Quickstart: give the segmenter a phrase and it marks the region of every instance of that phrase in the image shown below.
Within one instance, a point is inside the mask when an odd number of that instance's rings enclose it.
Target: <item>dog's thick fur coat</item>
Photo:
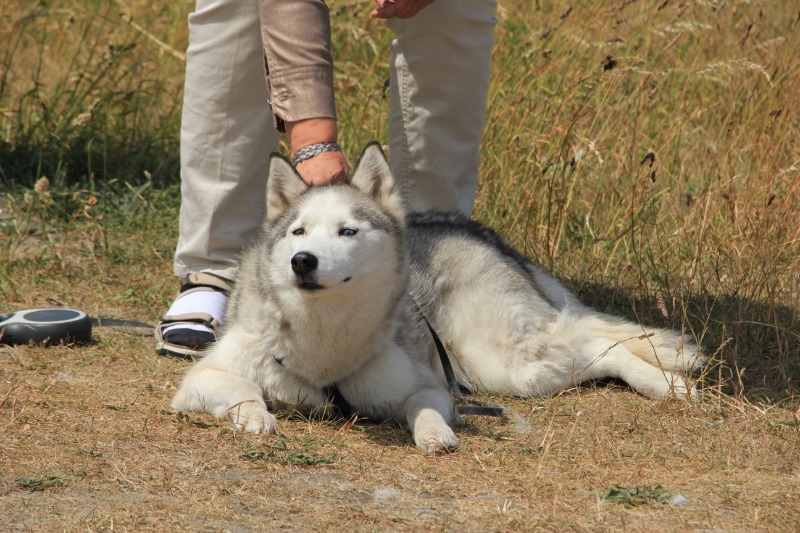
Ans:
[[[376,143],[366,148],[349,184],[308,188],[284,157],[271,157],[267,196],[268,214],[260,238],[245,252],[229,304],[222,337],[188,373],[171,404],[177,409],[208,412],[220,417],[229,417],[236,427],[258,433],[275,433],[276,423],[267,401],[309,406],[326,404],[330,386],[335,386],[350,405],[364,415],[408,424],[417,445],[427,451],[458,446],[452,429],[453,407],[432,338],[424,323],[424,314],[448,348],[459,383],[469,390],[538,397],[585,380],[612,377],[621,379],[649,398],[686,397],[694,393],[685,376],[703,362],[693,342],[675,331],[648,328],[587,308],[558,281],[510,247],[492,231],[461,216],[439,213],[405,214],[385,157]]]

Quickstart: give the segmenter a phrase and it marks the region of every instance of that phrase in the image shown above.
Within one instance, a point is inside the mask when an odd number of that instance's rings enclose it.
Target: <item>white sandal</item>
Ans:
[[[202,358],[202,352],[215,341],[223,321],[228,293],[232,287],[231,281],[203,272],[188,274],[178,295],[165,315],[161,317],[155,329],[157,354],[175,356],[185,358]]]

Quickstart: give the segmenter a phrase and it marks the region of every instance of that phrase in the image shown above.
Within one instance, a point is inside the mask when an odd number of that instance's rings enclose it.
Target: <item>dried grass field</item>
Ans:
[[[11,531],[689,531],[706,532],[795,531],[800,529],[800,29],[800,11],[794,3],[777,0],[626,0],[603,2],[500,0],[491,92],[476,216],[566,282],[588,304],[647,324],[685,329],[711,358],[698,379],[698,402],[652,402],[617,382],[595,383],[536,400],[485,397],[506,407],[504,419],[469,417],[457,432],[463,446],[451,455],[421,455],[402,428],[354,419],[314,420],[289,411],[280,414],[278,437],[235,433],[224,420],[170,411],[169,402],[188,362],[157,356],[147,329],[97,327],[90,345],[0,347],[0,529]],[[179,287],[170,267],[177,233],[178,187],[177,142],[189,3],[8,0],[0,17],[0,312],[37,307],[76,307],[94,316],[155,322]],[[342,143],[352,160],[370,139],[386,140],[388,35],[380,23],[368,21],[369,2],[344,0],[331,5]]]

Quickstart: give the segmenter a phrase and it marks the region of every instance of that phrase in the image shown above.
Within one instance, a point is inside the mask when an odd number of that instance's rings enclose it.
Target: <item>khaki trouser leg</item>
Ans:
[[[190,41],[187,56],[184,103],[181,130],[181,193],[180,230],[174,265],[175,275],[183,276],[190,272],[206,271],[228,278],[235,277],[241,247],[256,235],[264,217],[268,155],[277,148],[278,134],[272,126],[272,115],[269,107],[257,2],[250,0],[197,0],[196,11],[189,16]]]
[[[390,157],[393,173],[400,183],[408,206],[415,211],[433,208],[443,210],[458,210],[468,215],[472,213],[477,184],[480,143],[485,119],[496,4],[495,0],[437,0],[409,19],[391,21],[389,25],[397,34],[392,46],[390,95]]]

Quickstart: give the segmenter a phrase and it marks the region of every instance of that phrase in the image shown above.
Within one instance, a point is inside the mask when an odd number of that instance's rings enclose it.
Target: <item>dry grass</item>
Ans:
[[[153,356],[151,339],[111,331],[99,333],[97,345],[81,348],[23,348],[1,352],[5,397],[2,402],[3,447],[0,486],[4,499],[0,519],[13,530],[237,530],[347,530],[366,531],[426,529],[475,531],[546,530],[555,531],[660,530],[781,531],[800,521],[797,426],[786,409],[765,410],[723,397],[712,397],[693,405],[649,402],[627,390],[611,387],[589,388],[542,400],[500,400],[510,411],[505,422],[473,417],[459,432],[463,448],[450,455],[431,457],[419,454],[404,431],[393,427],[281,417],[280,437],[262,437],[233,432],[226,423],[201,415],[180,416],[166,407],[186,363]],[[600,500],[603,494],[618,485],[684,497],[680,506],[657,502],[630,507]],[[58,480],[58,485],[34,491],[30,480]]]
[[[800,117],[798,45],[798,12],[787,3],[690,1],[596,3],[580,7],[558,2],[527,10],[518,3],[505,3],[500,34],[513,52],[498,53],[485,146],[485,172],[477,214],[563,278],[569,279],[587,301],[642,320],[692,331],[721,362],[726,393],[748,393],[751,399],[776,401],[795,393],[800,372],[800,209]]]
[[[401,428],[337,420],[312,421],[283,412],[279,437],[246,436],[207,416],[172,413],[168,402],[187,363],[154,356],[151,337],[135,331],[97,328],[93,346],[0,348],[0,522],[12,531],[317,530],[609,531],[788,531],[800,525],[800,333],[800,98],[800,15],[790,1],[651,1],[600,3],[502,1],[477,217],[503,232],[512,242],[566,280],[590,304],[648,323],[686,329],[713,358],[702,377],[703,398],[694,404],[651,402],[612,382],[535,400],[491,398],[509,408],[507,420],[472,418],[457,431],[464,446],[453,455],[421,456]],[[0,179],[9,194],[0,200],[0,301],[4,310],[63,305],[85,309],[90,315],[155,321],[177,287],[169,275],[176,231],[175,153],[186,14],[192,6],[158,1],[143,5],[61,1],[45,4],[11,1],[0,19]],[[364,2],[334,2],[339,98],[345,146],[353,156],[371,138],[385,139],[386,38],[377,24],[364,21]],[[51,189],[34,193],[33,184],[46,175]]]

